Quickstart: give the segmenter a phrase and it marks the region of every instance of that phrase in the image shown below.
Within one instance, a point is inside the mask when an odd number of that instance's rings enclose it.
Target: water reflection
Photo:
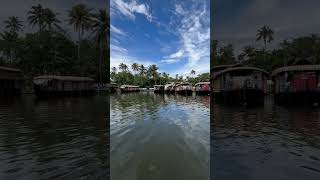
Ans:
[[[33,96],[23,96],[19,98],[9,99],[0,99],[0,179],[73,179],[84,178],[103,179],[106,177],[107,159],[107,122],[106,118],[108,98],[104,96],[68,98],[64,98],[39,100]]]
[[[211,172],[214,179],[283,179],[319,179],[320,175],[320,108],[300,107],[287,107],[274,105],[272,97],[266,97],[264,106],[260,107],[233,107],[216,104],[213,105],[212,114],[211,145],[212,151]]]
[[[111,175],[111,179],[120,180],[133,179],[145,179],[149,180],[166,179],[208,179],[209,175],[209,97],[191,96],[193,97],[158,95],[146,92],[143,93],[134,93],[111,96]]]

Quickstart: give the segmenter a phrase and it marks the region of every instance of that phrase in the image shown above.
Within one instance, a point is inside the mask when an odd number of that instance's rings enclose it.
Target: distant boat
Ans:
[[[216,99],[227,103],[234,104],[240,103],[241,104],[259,104],[264,102],[264,96],[267,90],[267,80],[269,76],[269,73],[260,68],[250,67],[244,67],[239,66],[227,68],[215,74],[213,78],[213,94]]]
[[[200,83],[195,84],[195,90],[196,94],[201,95],[210,95],[210,82],[198,82]]]
[[[164,93],[164,85],[154,85],[154,93]]]
[[[312,64],[312,62],[307,59],[300,59],[295,61],[292,65],[283,67],[277,69],[272,72],[272,77],[274,84],[274,93],[275,101],[279,103],[287,103],[296,102],[303,103],[301,102],[310,103],[320,103],[320,65],[316,65]]]
[[[120,92],[122,93],[135,92],[139,92],[140,91],[140,87],[139,86],[131,85],[121,85],[120,88]]]
[[[39,96],[61,95],[77,95],[90,94],[94,92],[95,92],[95,88],[94,79],[88,77],[66,76],[59,76],[50,75],[46,76],[38,76],[33,78],[34,90],[35,94]]]
[[[164,87],[164,92],[168,94],[173,93],[175,93],[174,87],[174,83],[168,83],[170,84],[166,84]]]
[[[175,88],[176,93],[182,95],[192,95],[193,90],[192,92],[193,87],[191,83],[180,83],[176,85]]]
[[[15,95],[20,94],[23,86],[23,77],[22,72],[18,69],[1,66],[0,67],[0,96]]]

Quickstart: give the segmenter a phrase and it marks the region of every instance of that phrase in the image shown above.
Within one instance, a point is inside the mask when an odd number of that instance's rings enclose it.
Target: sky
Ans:
[[[148,0],[111,0],[110,5],[111,21],[110,26],[111,30],[110,45],[111,50],[110,59],[110,68],[114,67],[118,68],[120,63],[126,63],[130,68],[133,63],[143,64],[145,67],[154,64],[159,68],[158,72],[164,72],[169,73],[173,78],[177,74],[181,75],[185,77],[190,75],[191,70],[195,70],[196,74],[209,72],[210,60],[210,54],[209,50],[210,42],[210,0]]]
[[[289,40],[295,37],[309,35],[312,33],[320,33],[320,13],[319,9],[320,5],[320,0],[304,0],[306,1],[298,0],[243,0],[239,1],[235,0],[213,0],[212,6],[213,10],[213,18],[211,18],[212,24],[211,28],[213,31],[213,38],[218,40],[221,46],[232,43],[237,53],[245,46],[250,45],[256,47],[262,47],[262,42],[255,42],[257,30],[263,26],[268,25],[274,32],[274,42],[268,47],[272,48],[276,48],[279,43],[285,39]]]

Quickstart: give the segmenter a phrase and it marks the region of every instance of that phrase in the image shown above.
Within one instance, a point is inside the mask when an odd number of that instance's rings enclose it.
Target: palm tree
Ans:
[[[142,76],[144,76],[146,72],[146,69],[142,63],[139,67],[140,81],[141,87],[142,85]]]
[[[19,31],[23,31],[22,30],[23,25],[21,20],[19,20],[19,18],[15,16],[12,16],[8,18],[9,19],[4,21],[5,27],[5,28],[9,30],[10,33],[14,34],[18,34]]]
[[[116,73],[117,69],[116,67],[112,67],[112,72]]]
[[[8,30],[3,34],[1,34],[2,39],[6,41],[8,45],[6,52],[8,58],[10,62],[13,62],[14,50],[18,39],[18,35],[19,31],[22,31],[22,26],[23,28],[22,22],[19,18],[15,16],[11,16],[11,17],[4,21],[5,27]]]
[[[274,33],[272,29],[268,26],[264,26],[260,29],[258,29],[257,37],[256,41],[258,41],[263,40],[264,44],[264,50],[266,50],[267,43],[271,43],[271,42],[273,39],[273,35]]]
[[[140,71],[139,70],[139,65],[137,63],[133,63],[131,67],[134,72]]]
[[[72,7],[72,8],[69,12],[69,24],[74,26],[74,28],[78,34],[78,60],[80,60],[80,45],[82,38],[84,32],[90,29],[92,21],[91,16],[92,18],[91,12],[90,14],[91,9],[87,8],[86,5],[82,4],[78,4],[78,5]]]
[[[39,28],[39,32],[42,32],[43,30],[45,20],[44,19],[45,15],[44,17],[44,10],[42,6],[41,5],[41,4],[36,5],[38,6],[32,6],[30,11],[28,11],[28,20],[29,22],[32,26],[33,27],[38,24]]]
[[[47,8],[43,10],[43,28],[48,28],[48,29],[51,33],[53,26],[60,30],[62,28],[59,25],[59,24],[61,21],[57,18],[57,14],[56,14],[48,8]]]
[[[155,65],[150,65],[148,69],[152,76],[154,80],[154,84],[156,84],[157,73],[158,67]]]
[[[192,75],[193,78],[196,72],[194,71],[196,70],[191,70],[190,75]]]
[[[99,49],[99,77],[101,84],[102,82],[102,65],[103,53],[105,49],[105,45],[108,44],[109,40],[109,21],[110,19],[107,12],[107,9],[103,9],[98,11],[98,13],[94,15],[93,26],[92,24],[93,29],[93,33],[95,34],[97,42]]]
[[[128,68],[129,67],[125,64],[124,63],[120,63],[119,65],[119,69],[123,71],[121,72],[126,72]]]

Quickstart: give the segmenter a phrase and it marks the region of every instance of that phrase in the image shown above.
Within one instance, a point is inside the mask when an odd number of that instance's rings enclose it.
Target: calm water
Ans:
[[[244,107],[233,107],[213,104],[211,137],[211,155],[212,159],[211,164],[211,172],[214,180],[218,180],[222,179],[227,180],[257,180],[282,179],[299,180],[303,179],[314,180],[318,180],[320,176],[320,108],[310,107],[286,107],[274,105],[272,97],[265,97],[265,106],[248,108]]]
[[[83,97],[71,98],[58,98],[54,99],[40,100],[32,96],[21,96],[23,97],[8,100],[0,99],[0,179],[77,179],[81,178],[86,179],[105,179],[108,165],[107,160],[107,133],[106,128],[108,125],[107,120],[108,108],[107,104],[108,98],[104,96]]]
[[[210,157],[209,159],[210,130],[209,126],[210,116],[209,97],[191,96],[188,97],[180,96],[155,95],[154,93],[134,93],[111,96],[111,120],[110,124],[111,136],[111,180],[152,180],[205,180],[209,179],[209,173]]]

